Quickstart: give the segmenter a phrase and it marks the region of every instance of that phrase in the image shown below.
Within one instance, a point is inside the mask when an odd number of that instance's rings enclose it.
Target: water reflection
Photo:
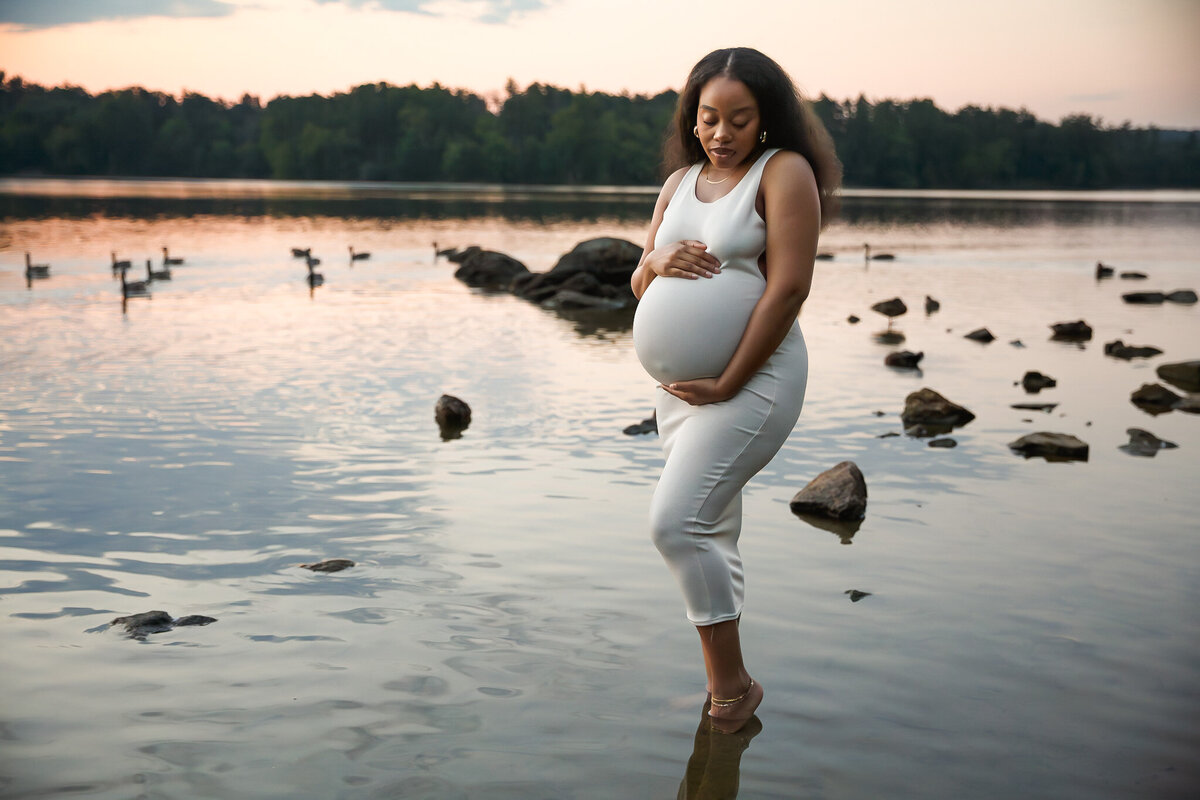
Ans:
[[[724,733],[714,729],[708,718],[706,700],[694,738],[692,754],[688,761],[684,778],[679,787],[676,800],[736,800],[740,784],[740,763],[742,755],[749,747],[752,739],[762,732],[763,726],[758,717],[754,715],[745,726],[736,733]]]

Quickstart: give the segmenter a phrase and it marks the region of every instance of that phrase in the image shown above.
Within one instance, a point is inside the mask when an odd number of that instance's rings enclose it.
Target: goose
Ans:
[[[323,285],[324,281],[324,275],[314,271],[314,262],[319,263],[319,259],[309,259],[308,264],[308,273],[307,280],[311,288]]]
[[[866,260],[895,260],[895,255],[888,253],[879,253],[872,255],[870,245],[865,243],[864,244],[864,256]]]
[[[145,296],[149,297],[149,285],[147,281],[127,281],[126,274],[128,268],[122,268],[120,271],[122,294],[124,298]]]
[[[30,253],[26,252],[25,257],[26,266],[25,271],[25,275],[28,280],[37,279],[45,279],[50,277],[50,266],[47,264],[32,264]]]
[[[298,258],[305,258],[310,257],[311,253],[311,248],[300,249],[298,248],[291,248],[291,252],[293,257]]]
[[[349,246],[350,257],[351,261],[370,259],[371,253],[369,252],[363,252],[355,253],[353,246]]]
[[[147,283],[156,280],[172,280],[171,270],[167,268],[157,271],[152,269],[151,259],[146,259]]]
[[[121,271],[123,269],[127,269],[131,268],[131,261],[125,260],[118,261],[115,252],[111,252],[112,264],[112,270],[114,275]]]
[[[168,248],[165,246],[162,247],[163,257],[163,266],[176,265],[180,265],[184,263],[184,258],[171,258],[169,255]]]

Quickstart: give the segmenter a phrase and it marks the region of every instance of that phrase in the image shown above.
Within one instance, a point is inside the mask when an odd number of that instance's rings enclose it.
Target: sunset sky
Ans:
[[[965,0],[557,0],[0,0],[0,69],[38,83],[80,85],[92,91],[136,85],[176,93],[186,89],[232,100],[249,91],[265,100],[280,94],[330,93],[368,82],[440,84],[498,96],[509,77],[523,87],[535,81],[575,89],[648,93],[680,87],[692,63],[714,47],[754,46],[778,60],[810,96],[896,98],[930,97],[950,112],[966,104],[1025,108],[1052,122],[1070,113],[1087,113],[1108,123],[1200,129],[1200,0],[1010,0],[1004,3]]]

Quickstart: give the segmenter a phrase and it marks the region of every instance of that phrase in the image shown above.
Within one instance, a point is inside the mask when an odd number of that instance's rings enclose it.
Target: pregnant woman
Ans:
[[[710,52],[692,70],[678,102],[674,130],[666,151],[668,167],[679,167],[666,181],[657,201],[645,250],[630,282],[640,300],[632,329],[636,352],[647,372],[657,381],[656,412],[666,461],[651,504],[652,539],[681,586],[689,619],[700,635],[710,695],[709,720],[716,731],[735,732],[745,726],[762,700],[763,690],[743,664],[738,628],[743,602],[743,571],[737,546],[741,525],[741,490],[748,480],[770,461],[793,429],[802,407],[807,377],[807,350],[796,318],[810,288],[819,230],[835,214],[840,168],[828,133],[776,62],[754,49],[736,48]]]

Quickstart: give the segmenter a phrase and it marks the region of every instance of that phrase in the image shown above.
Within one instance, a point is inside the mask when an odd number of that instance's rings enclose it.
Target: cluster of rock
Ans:
[[[581,310],[615,311],[636,306],[636,299],[630,286],[630,278],[640,259],[643,248],[627,240],[605,237],[582,242],[560,258],[550,271],[541,273],[531,272],[524,264],[508,255],[474,246],[448,253],[447,259],[459,265],[454,276],[471,287],[506,291],[547,308],[566,311]]]

